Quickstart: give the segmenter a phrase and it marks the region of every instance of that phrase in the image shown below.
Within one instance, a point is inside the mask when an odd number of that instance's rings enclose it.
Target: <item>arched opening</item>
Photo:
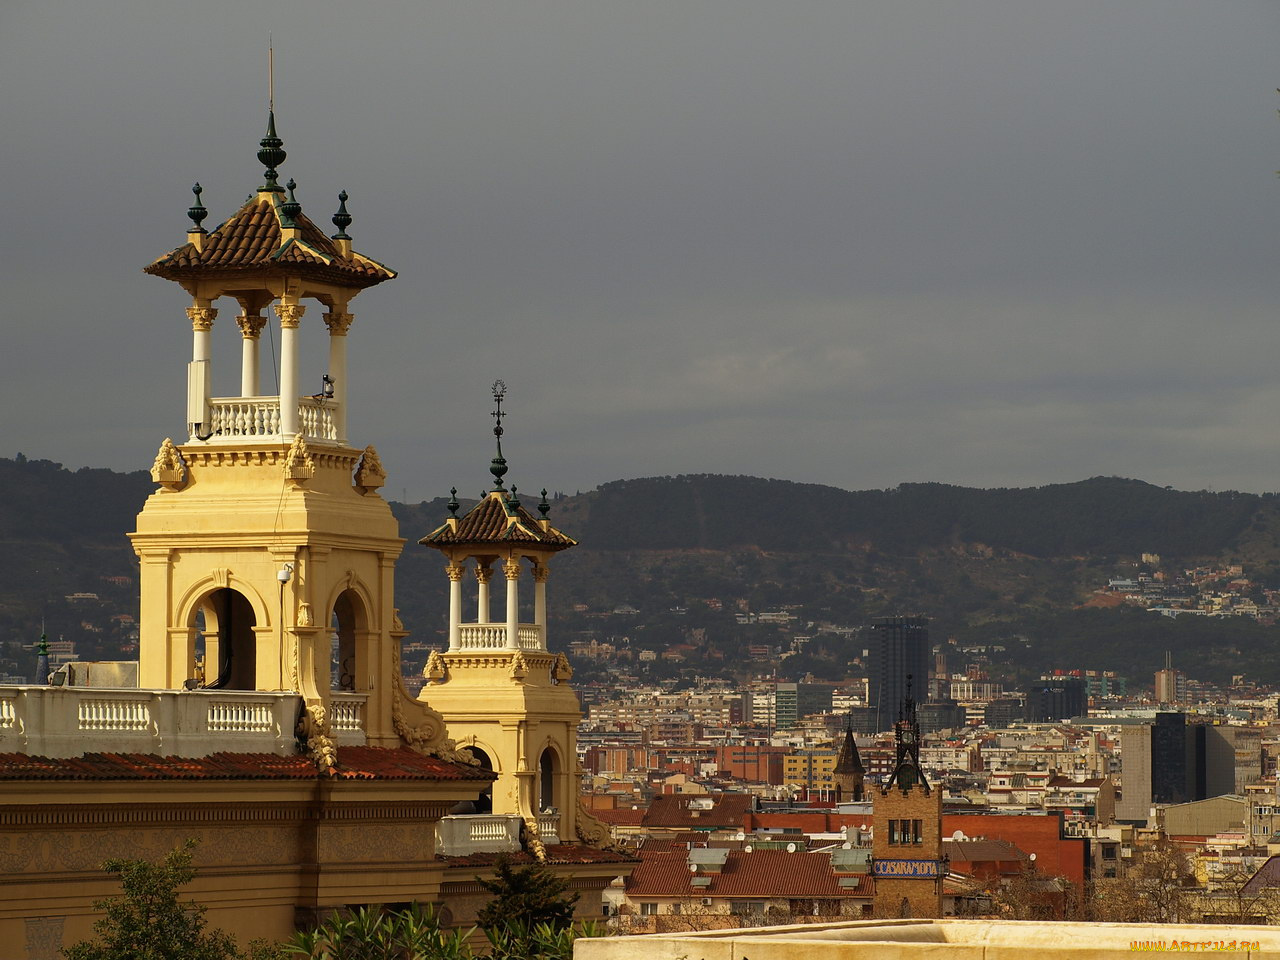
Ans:
[[[484,788],[475,800],[462,801],[449,810],[451,814],[492,814],[493,806],[492,794],[494,785],[490,782]],[[475,758],[483,770],[494,771],[493,763],[487,752],[479,747],[473,745],[462,748],[460,752],[469,754]]]
[[[254,630],[256,619],[252,606],[244,595],[229,588],[220,588],[208,595],[197,610],[194,624],[196,633],[196,655],[204,658],[205,687],[219,689],[256,690],[256,640]]]
[[[359,681],[356,637],[357,631],[357,607],[358,599],[351,590],[346,590],[336,599],[331,618],[331,660],[330,683],[332,691],[354,691],[360,688]]]
[[[542,752],[539,762],[539,793],[538,808],[539,812],[547,813],[555,811],[558,807],[556,800],[554,787],[556,760],[555,752],[551,748],[547,748]]]

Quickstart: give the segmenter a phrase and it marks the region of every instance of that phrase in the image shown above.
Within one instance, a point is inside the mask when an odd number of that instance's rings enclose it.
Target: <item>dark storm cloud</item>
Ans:
[[[264,121],[266,31],[276,37],[280,128],[306,211],[325,224],[339,189],[350,190],[357,248],[398,268],[401,277],[356,299],[351,343],[352,437],[380,447],[395,497],[481,487],[489,454],[486,385],[501,375],[512,388],[508,453],[521,486],[583,489],[616,477],[679,472],[743,472],[860,487],[924,480],[1011,486],[1117,473],[1185,487],[1274,488],[1276,434],[1274,249],[1280,142],[1272,54],[1280,13],[1273,3],[1043,1],[532,3],[218,4],[8,4],[0,12],[0,72],[6,140],[4,452],[121,468],[145,467],[160,438],[179,431],[189,335],[183,293],[138,269],[183,239],[190,183],[201,180],[212,221],[231,212],[261,178],[254,154]],[[232,389],[238,365],[230,301],[215,329],[216,390]],[[318,379],[325,360],[318,319],[306,318],[304,367]]]

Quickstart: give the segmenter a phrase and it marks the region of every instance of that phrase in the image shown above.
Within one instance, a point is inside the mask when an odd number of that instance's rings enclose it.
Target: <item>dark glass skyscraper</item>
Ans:
[[[888,617],[875,620],[872,625],[869,649],[869,690],[870,706],[876,710],[877,726],[879,731],[890,730],[898,718],[907,690],[907,677],[911,677],[912,697],[922,701],[927,694],[930,645],[926,618]]]

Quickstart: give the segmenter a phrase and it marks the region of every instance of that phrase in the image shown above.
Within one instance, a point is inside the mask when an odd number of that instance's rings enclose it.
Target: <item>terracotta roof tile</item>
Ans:
[[[458,521],[456,531],[447,522],[418,541],[424,545],[438,547],[461,545],[529,543],[554,550],[562,550],[576,545],[576,541],[552,527],[543,532],[539,519],[534,518],[523,506],[511,507],[504,493],[492,490],[483,500]]]
[[[746,794],[718,794],[711,797],[713,805],[711,810],[690,809],[690,804],[709,799],[704,796],[674,795],[655,795],[643,822],[646,827],[679,827],[702,830],[733,828],[742,828],[746,815],[751,809],[754,798]]]
[[[137,754],[91,754],[75,758],[51,758],[14,754],[0,754],[0,781],[40,780],[304,780],[317,778],[321,774],[307,757],[298,755],[283,757],[272,754],[246,754],[220,753],[198,759]],[[487,781],[493,778],[492,772],[423,755],[406,748],[340,747],[333,778],[340,780],[418,780]]]
[[[198,250],[193,243],[184,244],[145,267],[144,272],[174,280],[250,271],[283,272],[287,269],[317,279],[329,279],[348,285],[367,287],[395,276],[395,272],[360,254],[344,257],[335,243],[303,213],[294,219],[300,234],[300,240],[284,240],[279,210],[272,194],[258,193],[235,213],[206,236],[202,249]]]
[[[856,887],[844,887],[832,871],[829,854],[759,850],[749,853],[730,849],[721,872],[690,873],[685,850],[655,853],[642,849],[640,863],[626,882],[627,897],[679,897],[683,896],[757,898],[769,897],[814,898],[869,897],[872,893],[870,876],[860,877]],[[694,887],[691,882],[693,876],[710,881],[709,885]]]

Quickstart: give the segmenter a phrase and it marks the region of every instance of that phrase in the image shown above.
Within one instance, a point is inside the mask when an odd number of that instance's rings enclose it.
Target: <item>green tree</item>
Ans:
[[[477,878],[478,882],[494,897],[478,914],[479,925],[487,931],[507,926],[532,930],[540,925],[546,925],[555,930],[567,929],[573,922],[574,906],[580,896],[576,892],[568,896],[568,884],[539,864],[531,864],[522,868],[514,868],[507,856],[499,856],[493,879]]]
[[[183,846],[172,851],[157,863],[142,859],[112,859],[105,862],[104,870],[120,877],[123,895],[96,902],[94,907],[105,914],[94,924],[97,939],[78,943],[64,950],[67,960],[240,960],[244,957],[229,934],[219,930],[206,931],[205,906],[179,900],[178,889],[195,877],[191,851],[196,841],[188,840]],[[275,955],[270,949],[255,945],[248,957],[264,960]]]

